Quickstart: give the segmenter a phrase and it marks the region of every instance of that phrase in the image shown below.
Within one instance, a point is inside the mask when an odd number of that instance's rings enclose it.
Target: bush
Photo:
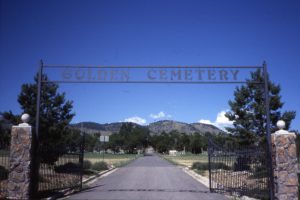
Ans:
[[[209,167],[208,163],[194,162],[192,165],[192,169],[203,170],[208,170],[209,168]]]
[[[209,170],[209,163],[207,163],[195,162],[194,164],[193,162],[192,169],[203,170]],[[223,163],[211,163],[211,169],[219,169],[230,170],[231,168],[225,164]]]
[[[39,180],[38,178],[39,182],[43,183],[41,182],[47,182],[47,179],[43,177],[45,176],[41,175],[43,174],[39,174]]]
[[[55,166],[54,168],[55,172],[60,173],[80,173],[81,169],[80,165],[76,163],[69,162],[63,165]]]
[[[249,171],[250,169],[251,157],[249,156],[238,156],[234,164],[234,171]]]
[[[92,168],[92,164],[91,161],[87,160],[84,160],[83,163],[83,170],[87,170]]]
[[[264,178],[268,176],[268,170],[266,165],[260,165],[262,166],[257,166],[254,168],[254,172],[252,176],[250,177],[255,178]]]
[[[107,170],[108,168],[107,163],[102,161],[98,162],[97,162],[92,165],[91,169],[99,171]]]

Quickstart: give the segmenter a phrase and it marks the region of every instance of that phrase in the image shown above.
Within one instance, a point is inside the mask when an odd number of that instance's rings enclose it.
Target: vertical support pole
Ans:
[[[37,96],[36,107],[35,126],[35,134],[33,134],[33,139],[32,158],[32,172],[31,177],[32,175],[31,182],[32,180],[31,194],[31,198],[36,198],[37,192],[38,192],[39,176],[39,164],[40,166],[38,153],[39,141],[39,137],[40,117],[40,111],[41,97],[43,69],[43,62],[44,61],[40,60],[38,75],[37,86]]]
[[[102,145],[103,149],[102,156],[102,160],[104,163],[104,156],[105,150],[104,146],[105,142],[103,140]]]
[[[80,147],[80,152],[79,161],[81,169],[80,172],[80,190],[82,190],[83,186],[82,182],[83,180],[83,169],[84,153],[85,137],[85,132],[83,132],[83,126],[82,126],[83,124],[81,123],[81,127],[80,131],[82,139]]]
[[[36,128],[35,132],[37,144],[38,144],[39,138],[39,128],[40,108],[41,94],[42,80],[43,66],[43,62],[44,61],[40,60],[40,63],[38,75],[37,95],[36,112],[36,119],[35,130]]]
[[[208,157],[209,171],[209,188],[211,193],[212,191],[212,182],[211,177],[212,179],[211,172],[211,149],[212,147],[211,140],[209,137],[208,142]]]
[[[266,120],[266,128],[268,147],[268,155],[269,173],[269,191],[270,199],[273,200],[274,200],[274,174],[273,170],[272,153],[271,135],[270,130],[270,120],[269,95],[268,81],[267,66],[266,62],[264,60],[263,65],[264,84],[265,102]]]

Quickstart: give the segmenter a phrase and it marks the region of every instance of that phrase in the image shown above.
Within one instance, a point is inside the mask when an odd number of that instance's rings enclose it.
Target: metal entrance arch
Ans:
[[[264,80],[261,82],[254,82],[263,86],[264,86],[264,94],[266,114],[266,129],[268,145],[268,166],[269,176],[268,180],[269,186],[269,195],[271,200],[274,200],[274,179],[272,163],[272,151],[270,129],[269,91],[268,83],[267,65],[265,61],[261,66],[179,66],[181,67],[175,66],[74,66],[52,65],[46,65],[41,60],[38,76],[37,101],[36,124],[36,138],[38,144],[39,138],[40,114],[41,94],[43,83],[56,83],[60,84],[65,83],[109,83],[134,84],[138,83],[155,84],[241,84],[246,83],[246,76],[239,73],[242,71],[248,71],[260,69],[263,74]],[[54,75],[54,78],[50,78],[46,80],[43,79],[45,71],[47,75]]]

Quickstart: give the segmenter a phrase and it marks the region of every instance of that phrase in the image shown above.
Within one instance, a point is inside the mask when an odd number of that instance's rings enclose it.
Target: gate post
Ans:
[[[21,118],[23,122],[17,126],[12,126],[11,136],[10,159],[10,171],[8,179],[8,199],[23,199],[25,200],[30,199],[30,193],[32,181],[31,180],[32,154],[32,127],[27,123],[29,120],[29,114],[23,114]]]
[[[274,190],[275,195],[275,199],[280,200],[288,199],[289,200],[298,200],[298,179],[297,175],[298,169],[297,157],[295,140],[296,136],[295,134],[282,129],[286,128],[285,127],[285,122],[281,120],[277,122],[277,126],[279,130],[272,134],[273,156],[274,177],[275,191]]]

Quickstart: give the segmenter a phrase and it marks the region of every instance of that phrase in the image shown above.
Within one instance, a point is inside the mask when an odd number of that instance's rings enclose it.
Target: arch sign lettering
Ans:
[[[43,65],[43,72],[47,74],[51,82],[64,83],[195,83],[235,83],[245,83],[245,81],[248,77],[251,71],[262,68],[264,67],[256,66],[250,66],[240,67],[234,66],[230,67],[210,66],[205,67],[197,66],[187,66],[183,67],[171,66],[166,66],[162,67],[158,66],[153,67],[137,66],[122,66],[118,67],[114,66],[98,66],[100,67],[93,66],[89,67],[81,66],[55,66]],[[45,83],[50,81],[41,80]],[[263,82],[259,83],[263,85]]]

